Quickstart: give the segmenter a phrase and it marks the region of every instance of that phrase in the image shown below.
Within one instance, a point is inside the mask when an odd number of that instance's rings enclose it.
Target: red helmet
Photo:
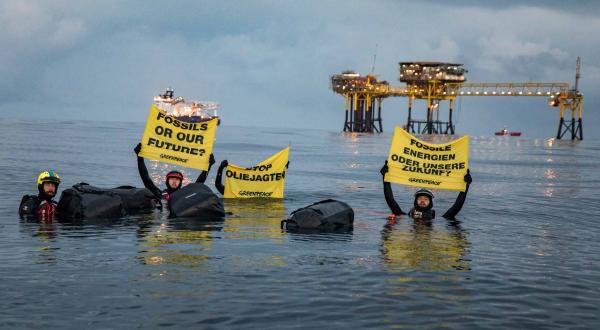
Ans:
[[[182,173],[176,170],[174,170],[167,173],[166,176],[165,184],[166,184],[168,190],[176,190],[182,187],[183,179],[184,177]],[[169,178],[176,178],[180,180],[178,186],[175,188],[170,187],[168,182]]]
[[[177,178],[181,180],[185,179],[184,178],[183,174],[180,171],[174,170],[172,171],[171,171],[166,174],[166,178],[167,180],[172,177]]]

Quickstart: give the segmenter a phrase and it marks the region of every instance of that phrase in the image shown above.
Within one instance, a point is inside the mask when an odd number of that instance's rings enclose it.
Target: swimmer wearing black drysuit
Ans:
[[[37,180],[38,195],[25,195],[22,199],[19,208],[19,215],[22,220],[35,220],[41,223],[51,223],[56,221],[58,212],[57,211],[58,203],[53,199],[56,195],[58,187],[61,181],[59,176],[55,171],[49,170],[40,173]]]
[[[148,189],[160,200],[161,198],[168,202],[171,195],[182,187],[184,177],[182,172],[174,170],[167,173],[165,180],[166,189],[162,190],[156,187],[150,177],[143,158],[138,155],[141,150],[141,142],[133,149],[137,157],[138,171],[145,187]],[[198,183],[204,183],[211,168],[215,161],[213,154],[211,154],[209,160],[209,167],[207,171],[202,171],[195,182]]]
[[[430,220],[435,218],[435,210],[433,210],[433,195],[428,189],[419,189],[415,194],[414,204],[408,213],[411,218],[416,219]],[[467,173],[464,177],[464,181],[466,182],[466,188],[464,192],[460,192],[451,208],[446,211],[443,215],[444,218],[451,220],[455,220],[455,216],[459,213],[466,199],[467,193],[472,180],[469,169],[467,169]],[[383,181],[384,189],[384,195],[387,203],[394,216],[405,214],[394,199],[390,183]],[[384,178],[389,169],[386,161],[380,172]]]

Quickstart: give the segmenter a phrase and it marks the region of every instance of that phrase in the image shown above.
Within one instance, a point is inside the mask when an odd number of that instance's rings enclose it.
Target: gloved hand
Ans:
[[[220,168],[224,168],[224,167],[228,166],[228,162],[227,160],[223,160],[220,165]]]
[[[387,164],[388,164],[388,161],[386,160],[384,165],[380,170],[380,172],[382,176],[386,176],[385,175],[389,170],[389,168]]]
[[[141,143],[138,143],[136,147],[134,149],[135,154],[138,155],[139,155],[140,152],[142,147]]]
[[[464,180],[469,186],[472,182],[472,178],[470,174],[470,170],[468,169],[467,169],[467,173],[464,177]]]
[[[215,159],[213,154],[211,152],[209,159],[209,165],[211,166],[215,163]]]

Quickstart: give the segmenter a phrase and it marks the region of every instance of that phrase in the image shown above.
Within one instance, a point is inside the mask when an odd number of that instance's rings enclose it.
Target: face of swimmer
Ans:
[[[51,182],[44,182],[42,188],[45,194],[50,197],[54,197],[56,194],[56,184]]]
[[[181,183],[181,179],[175,177],[171,177],[167,179],[167,185],[172,189],[177,189]]]
[[[422,208],[426,208],[429,206],[431,202],[429,197],[424,195],[419,195],[416,200],[417,205]]]

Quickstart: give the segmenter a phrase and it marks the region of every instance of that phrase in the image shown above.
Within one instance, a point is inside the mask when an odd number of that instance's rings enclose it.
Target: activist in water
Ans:
[[[167,173],[165,180],[166,189],[162,190],[156,187],[150,177],[143,158],[139,156],[142,146],[140,142],[133,150],[136,154],[139,173],[145,187],[151,191],[159,199],[163,199],[168,202],[171,195],[182,187],[184,177],[182,172],[174,170]],[[212,166],[215,161],[213,154],[211,152],[210,157],[208,170],[202,171],[195,182],[198,183],[204,183]]]
[[[30,220],[34,220],[43,223],[50,223],[55,221],[57,217],[57,202],[52,199],[56,196],[58,187],[61,181],[59,175],[54,171],[50,170],[48,171],[44,171],[39,174],[37,181],[38,195],[25,195],[22,199],[19,208],[19,214],[21,219]]]
[[[429,220],[435,218],[435,210],[433,210],[433,193],[426,189],[419,189],[415,194],[413,206],[408,213],[409,216],[414,219],[418,219]],[[472,181],[469,169],[464,177],[464,181],[466,182],[466,188],[464,192],[460,192],[451,208],[446,211],[443,215],[444,218],[451,220],[455,220],[455,216],[460,212],[465,201],[469,186]],[[390,182],[383,181],[385,199],[392,213],[392,217],[405,214],[397,203],[394,198]],[[388,166],[388,161],[386,161],[380,172],[384,178],[389,169]]]

